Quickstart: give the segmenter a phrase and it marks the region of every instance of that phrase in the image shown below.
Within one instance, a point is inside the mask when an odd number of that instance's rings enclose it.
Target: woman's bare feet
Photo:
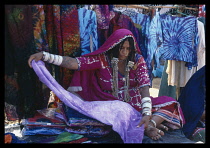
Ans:
[[[145,135],[149,137],[154,140],[158,140],[160,137],[164,135],[164,132],[150,125],[148,125],[148,126],[145,130]]]
[[[161,129],[165,131],[168,131],[169,128],[166,126],[162,124],[160,124],[156,127],[159,129]]]

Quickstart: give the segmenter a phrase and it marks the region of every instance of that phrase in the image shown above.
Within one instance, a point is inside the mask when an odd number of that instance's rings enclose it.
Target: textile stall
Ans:
[[[112,130],[110,126],[92,118],[86,116],[65,105],[46,85],[40,82],[33,70],[28,65],[27,61],[31,54],[41,51],[45,51],[63,56],[76,57],[90,53],[97,50],[115,30],[124,28],[130,30],[135,37],[140,48],[140,51],[146,62],[149,72],[151,84],[154,74],[158,75],[162,78],[160,86],[159,96],[171,96],[176,100],[180,93],[179,88],[184,87],[191,76],[205,64],[205,4],[195,5],[144,5],[142,4],[134,5],[58,5],[48,4],[50,5],[5,5],[5,104],[4,108],[5,118],[5,143],[107,143],[123,143],[118,133]],[[53,65],[46,63],[46,67],[58,83],[67,90],[71,81],[75,71]],[[194,142],[186,138],[180,130],[166,132],[164,138],[156,142],[145,135],[142,143],[192,143]],[[21,135],[16,136],[10,128],[17,130]],[[13,127],[9,125],[9,122],[15,123]],[[156,72],[160,69],[160,74]]]

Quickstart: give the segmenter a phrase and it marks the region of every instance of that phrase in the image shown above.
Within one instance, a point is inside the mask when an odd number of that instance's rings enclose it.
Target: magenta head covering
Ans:
[[[118,44],[124,39],[128,37],[132,37],[134,41],[135,46],[134,44],[134,46],[136,50],[136,52],[140,54],[140,50],[137,43],[135,38],[131,31],[127,29],[119,29],[117,30],[109,36],[109,37],[101,47],[97,50],[91,53],[83,55],[85,56],[96,55],[107,51],[111,49]]]

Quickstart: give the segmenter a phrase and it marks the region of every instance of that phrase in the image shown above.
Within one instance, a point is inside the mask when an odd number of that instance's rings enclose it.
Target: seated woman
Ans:
[[[95,103],[100,106],[96,112],[100,112],[101,117],[97,118],[99,116],[95,115],[93,116],[102,121],[102,122],[111,123],[111,120],[118,120],[118,118],[127,122],[127,112],[126,108],[131,108],[127,105],[133,106],[131,110],[134,109],[135,114],[139,114],[143,116],[137,126],[138,128],[145,127],[144,133],[153,140],[157,140],[164,135],[164,130],[168,130],[168,128],[176,129],[181,128],[184,121],[178,102],[172,98],[165,96],[155,98],[151,97],[149,93],[150,81],[146,64],[144,59],[136,42],[136,40],[132,33],[126,29],[119,29],[114,32],[99,49],[91,53],[75,58],[50,54],[46,52],[41,52],[31,55],[28,61],[29,66],[32,67],[31,62],[34,63],[34,68],[36,73],[35,62],[31,60],[39,61],[40,60],[67,68],[75,70],[74,76],[69,88],[70,94],[75,100],[78,97],[85,101],[81,102],[83,103],[78,110],[86,110],[91,113],[87,114],[92,116],[94,112],[87,109],[83,106],[87,105],[84,102]],[[107,103],[115,103],[114,110],[111,115],[106,115],[106,111],[101,113],[102,107],[106,108],[110,107]],[[65,103],[68,104],[72,101],[58,97]],[[136,120],[128,118],[130,123],[134,122]],[[135,128],[130,128],[134,131],[138,129]],[[95,110],[95,106],[90,110]],[[57,96],[61,95],[54,92]]]

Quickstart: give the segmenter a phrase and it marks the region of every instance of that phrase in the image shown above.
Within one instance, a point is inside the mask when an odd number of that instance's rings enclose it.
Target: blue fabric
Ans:
[[[182,17],[177,17],[164,14],[160,15],[160,19],[163,31],[163,37],[164,39],[162,48],[160,49],[160,53],[163,59],[168,60],[172,60],[183,61],[187,62],[186,65],[190,70],[193,67],[197,66],[197,53],[196,49],[198,44],[198,35],[197,18],[192,16]]]
[[[178,97],[178,102],[179,102],[183,112],[185,119],[186,123],[183,127],[183,131],[186,136],[187,137],[191,136],[195,129],[197,125],[198,124],[204,110],[205,100],[205,76],[205,66],[204,66],[196,72],[189,80],[186,85],[181,92],[179,99]]]
[[[164,66],[162,65],[161,64],[159,68],[158,66],[155,70],[154,68],[152,72],[154,76],[154,77],[158,77],[161,78],[162,77],[163,69],[164,71]]]
[[[94,11],[85,9],[86,8],[80,8],[79,10],[78,8],[79,21],[80,37],[81,41],[81,45],[82,55],[92,52],[90,46],[90,42],[92,38],[92,50],[94,51],[98,49],[98,41],[97,26],[96,13]]]
[[[159,12],[156,12],[155,16],[153,17],[149,26],[148,33],[147,32],[148,38],[147,57],[146,62],[147,64],[149,69],[153,69],[153,67],[151,67],[151,63],[154,55],[155,55],[155,62],[157,63],[157,67],[160,67],[159,60],[160,56],[159,52],[160,48],[162,48],[162,46],[161,46],[163,41],[162,33],[162,29],[161,25]]]
[[[130,17],[134,23],[141,25],[142,29],[142,33],[141,38],[142,40],[140,42],[140,47],[142,54],[145,60],[146,58],[147,60],[147,43],[148,41],[147,36],[146,34],[148,33],[148,29],[150,22],[150,16],[148,15],[143,14],[139,13],[134,14],[136,15],[130,16]]]

